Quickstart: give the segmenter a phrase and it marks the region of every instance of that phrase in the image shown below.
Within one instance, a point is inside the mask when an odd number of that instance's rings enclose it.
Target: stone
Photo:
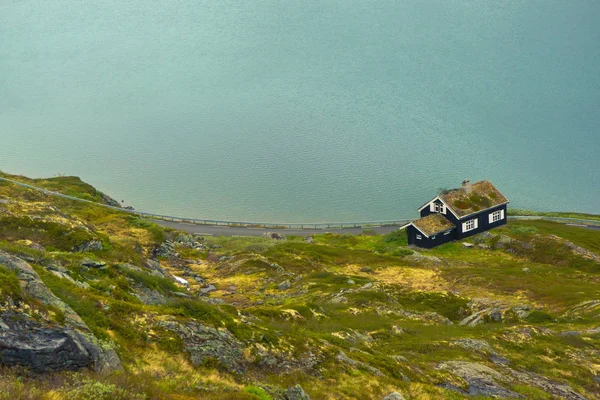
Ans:
[[[82,266],[84,266],[92,268],[101,268],[106,266],[106,263],[102,261],[98,261],[89,259],[84,259],[81,263]]]
[[[301,386],[297,384],[297,385],[294,386],[286,390],[284,395],[286,400],[310,400],[310,396],[305,392]]]
[[[495,354],[495,353],[491,346],[484,340],[467,338],[468,339],[460,339],[453,342],[453,344],[457,345],[467,350],[473,351],[481,353],[488,355],[491,354]]]
[[[278,285],[278,289],[281,290],[287,290],[291,288],[291,284],[289,280],[285,280]]]
[[[189,284],[187,280],[178,276],[172,275],[176,282],[187,287]]]
[[[168,259],[174,259],[179,258],[179,253],[175,249],[175,243],[169,240],[166,240],[162,243],[153,249],[153,255],[156,257],[162,257]]]
[[[80,366],[83,362],[86,351],[90,361],[88,367],[98,372],[105,372],[122,369],[120,360],[115,351],[108,343],[100,342],[92,333],[80,316],[70,307],[51,292],[31,266],[21,259],[0,250],[0,264],[16,272],[24,293],[46,306],[53,307],[61,311],[65,317],[63,327],[57,327],[54,333],[47,335],[47,331],[37,330],[38,336],[29,338],[35,343],[44,343],[47,339],[52,343],[51,347],[57,349],[69,349],[63,353],[68,357],[73,354],[72,364]],[[38,363],[35,368],[42,369],[46,368],[56,370],[56,365],[50,360],[46,366]],[[19,327],[17,335],[23,334],[23,329]],[[32,326],[32,331],[42,327]],[[42,346],[37,350],[45,351]],[[58,343],[64,339],[64,345]],[[49,360],[41,356],[40,360]],[[27,338],[23,343],[27,345]],[[0,361],[5,359],[1,356]],[[4,347],[0,346],[0,351]]]
[[[476,245],[478,246],[476,247],[483,249],[490,249],[490,246],[484,243],[480,243]]]
[[[401,394],[396,391],[394,391],[383,398],[383,400],[405,400],[405,399]]]
[[[374,273],[374,270],[368,267],[363,267],[359,270],[362,272],[367,273]]]
[[[207,285],[209,286],[200,289],[200,292],[203,294],[207,294],[211,292],[215,291],[218,289],[212,284]]]
[[[97,240],[92,240],[87,242],[86,242],[76,246],[73,249],[74,252],[86,252],[99,251],[103,249],[103,245],[101,241]]]
[[[472,362],[460,361],[449,361],[438,366],[439,369],[449,370],[455,375],[465,380],[468,384],[467,394],[473,396],[487,396],[495,398],[523,398],[523,396],[504,387],[502,383],[511,383],[515,380],[501,373],[482,364]]]
[[[117,201],[109,196],[103,193],[99,192],[100,197],[104,204],[108,205],[112,207],[116,207],[121,208],[121,204]]]
[[[152,275],[161,277],[166,278],[169,276],[168,272],[162,267],[159,261],[151,259],[147,259],[144,264],[145,268],[149,270]]]
[[[530,271],[530,269],[526,267],[521,270],[525,273],[529,273]]]
[[[244,373],[246,369],[242,343],[226,328],[216,328],[208,326],[195,322],[182,323],[175,321],[158,321],[157,326],[164,328],[173,332],[179,336],[183,342],[184,350],[190,355],[190,360],[194,366],[199,366],[212,359],[217,360],[230,371],[237,373]]]
[[[351,279],[348,279],[347,282],[349,285],[354,285],[355,283],[355,281]]]
[[[75,330],[71,328],[55,326],[46,326],[32,319],[21,318],[17,313],[5,312],[0,333],[0,364],[8,366],[21,366],[29,368],[35,372],[50,372],[64,370],[75,370],[91,366],[94,362],[92,356],[86,349]]]
[[[267,232],[263,234],[264,237],[276,240],[284,240],[286,235],[275,232]]]
[[[354,360],[348,357],[344,352],[340,350],[336,358],[339,361],[357,368],[360,368],[368,371],[377,376],[381,377],[385,376],[380,370],[367,364],[360,361]]]
[[[136,297],[145,304],[152,305],[162,305],[167,303],[167,298],[161,293],[155,290],[153,290],[144,286],[140,285],[140,286],[134,288]]]
[[[313,236],[308,236],[304,238],[304,242],[310,244],[311,244],[315,241],[314,240]]]
[[[466,248],[470,248],[474,247],[474,244],[466,242],[462,242],[462,246]]]

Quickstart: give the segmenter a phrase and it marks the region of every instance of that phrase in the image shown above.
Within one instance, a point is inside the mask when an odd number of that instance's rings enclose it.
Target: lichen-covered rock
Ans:
[[[109,196],[105,194],[100,192],[100,197],[105,204],[110,206],[115,207],[121,208],[121,204],[117,201]]]
[[[286,235],[275,232],[267,232],[263,234],[264,237],[277,240],[284,240]]]
[[[86,346],[82,343],[78,334],[74,329],[41,323],[17,313],[8,311],[1,314],[0,323],[0,363],[7,366],[24,366],[36,372],[43,372],[65,370],[74,370],[91,366],[94,362],[91,354],[86,350]]]
[[[523,398],[523,396],[503,386],[503,384],[524,384],[536,387],[553,396],[569,400],[586,400],[583,396],[578,393],[568,385],[561,383],[551,381],[544,377],[534,373],[526,371],[512,369],[506,366],[501,366],[499,370],[495,370],[482,364],[472,362],[460,361],[449,361],[439,365],[438,368],[444,370],[449,370],[455,375],[465,380],[469,386],[465,394],[473,395],[488,396],[496,398]]]
[[[152,254],[156,257],[162,257],[168,259],[175,259],[180,257],[179,253],[175,249],[175,243],[169,240],[166,240],[156,247],[154,249]]]
[[[87,242],[86,242],[76,246],[73,249],[74,252],[86,252],[99,251],[103,249],[103,245],[101,241],[97,240],[92,240]]]
[[[218,329],[193,322],[184,323],[180,323],[176,321],[158,321],[157,325],[173,332],[181,338],[183,342],[185,351],[189,354],[191,362],[197,366],[211,359],[217,360],[231,371],[238,373],[242,373],[246,371],[246,367],[243,355],[243,348],[242,343],[225,328]]]
[[[285,399],[288,400],[310,400],[310,396],[305,392],[301,386],[297,384],[297,385],[287,389],[285,393]]]
[[[472,362],[458,361],[449,361],[439,365],[438,368],[444,370],[448,370],[457,376],[465,380],[468,385],[466,390],[466,394],[474,396],[489,396],[495,398],[523,398],[523,396],[513,391],[506,388],[501,384],[511,383],[514,379],[482,364]]]
[[[106,266],[106,263],[102,261],[98,261],[89,259],[86,259],[81,262],[82,267],[83,266],[84,266],[92,268],[102,268]]]
[[[383,400],[405,400],[404,396],[403,396],[399,393],[396,391],[394,391],[383,398]]]
[[[147,259],[144,265],[150,272],[153,275],[165,278],[169,277],[169,275],[167,271],[162,267],[159,261],[151,259]]]
[[[91,332],[83,320],[66,304],[52,293],[45,285],[33,268],[27,263],[21,259],[0,250],[0,264],[9,268],[15,271],[24,292],[44,305],[56,308],[64,314],[65,320],[65,327],[72,329],[61,332],[64,334],[74,332],[70,337],[76,337],[78,342],[81,346],[88,353],[91,360],[89,367],[97,371],[104,372],[121,368],[121,363],[114,349],[110,346],[99,341]],[[79,353],[73,353],[75,358],[72,363],[79,365],[82,362]],[[35,368],[44,368],[40,365]],[[51,364],[47,368],[52,369]]]
[[[352,359],[346,355],[341,349],[336,357],[336,359],[341,362],[350,365],[354,367],[363,369],[368,371],[377,376],[381,377],[385,376],[380,370],[372,366],[357,360]]]
[[[278,289],[281,290],[287,290],[291,288],[291,284],[289,280],[285,280],[278,285]]]

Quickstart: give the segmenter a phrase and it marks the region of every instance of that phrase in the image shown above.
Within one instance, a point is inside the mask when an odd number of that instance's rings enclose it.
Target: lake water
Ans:
[[[443,188],[457,187],[463,178],[491,180],[519,208],[600,212],[600,1],[482,1],[452,0],[337,1],[181,0],[177,1],[1,0],[0,5],[0,170],[32,176],[78,175],[119,200],[151,212],[216,219],[305,222],[382,220],[416,216],[416,209]]]

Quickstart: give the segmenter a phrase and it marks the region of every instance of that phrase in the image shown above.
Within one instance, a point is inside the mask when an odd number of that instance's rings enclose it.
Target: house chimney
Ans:
[[[472,186],[469,180],[467,179],[465,179],[462,183],[462,187],[463,191],[467,194],[471,194],[472,192]]]

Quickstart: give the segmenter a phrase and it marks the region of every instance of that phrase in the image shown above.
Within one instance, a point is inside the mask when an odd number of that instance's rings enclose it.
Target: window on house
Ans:
[[[503,210],[499,210],[490,214],[490,223],[496,222],[503,219]]]
[[[419,234],[417,234],[416,237],[416,239],[421,240],[422,238],[423,237]]]
[[[430,237],[432,238],[430,239],[435,239],[436,237],[436,235],[434,235]]]
[[[466,232],[472,230],[476,228],[476,219],[472,219],[470,220],[465,222],[463,231]]]
[[[437,213],[441,213],[442,211],[442,205],[439,203],[434,203],[435,211]]]

